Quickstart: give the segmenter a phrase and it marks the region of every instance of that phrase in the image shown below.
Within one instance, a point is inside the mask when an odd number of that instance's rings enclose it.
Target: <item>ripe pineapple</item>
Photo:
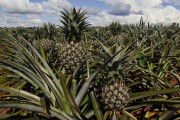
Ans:
[[[63,25],[61,27],[63,35],[64,34],[66,41],[63,46],[63,48],[59,50],[59,64],[63,66],[68,74],[72,74],[75,68],[82,63],[85,59],[86,52],[87,52],[83,41],[81,40],[84,30],[90,25],[87,21],[86,23],[86,19],[85,15],[86,13],[85,11],[81,11],[81,9],[77,10],[74,8],[70,10],[63,9],[65,10],[60,12],[62,13],[62,20],[60,20]]]
[[[135,55],[131,49],[130,51],[131,45],[124,46],[122,45],[120,46],[114,45],[112,49],[109,47],[104,46],[101,42],[99,42],[101,45],[103,49],[103,52],[100,52],[99,55],[101,55],[101,61],[105,61],[102,63],[104,63],[112,58],[112,60],[106,65],[105,70],[106,71],[104,75],[106,79],[105,83],[101,88],[101,94],[102,102],[104,105],[105,109],[112,110],[116,110],[120,111],[123,108],[128,104],[129,96],[129,89],[127,85],[126,87],[128,73],[132,68],[132,60],[133,60],[132,56]]]

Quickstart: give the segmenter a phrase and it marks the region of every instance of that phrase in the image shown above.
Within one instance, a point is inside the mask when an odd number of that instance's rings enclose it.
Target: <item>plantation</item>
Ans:
[[[87,21],[86,12],[80,9],[72,8],[71,10],[65,10],[61,11],[60,21],[62,25],[58,27],[54,24],[50,23],[45,23],[40,27],[34,27],[0,28],[0,119],[6,120],[63,120],[167,120],[180,119],[180,52],[180,26],[176,23],[172,23],[171,25],[153,24],[146,22],[141,18],[139,23],[135,25],[123,25],[118,22],[114,22],[107,26],[102,27],[98,26],[93,26]]]

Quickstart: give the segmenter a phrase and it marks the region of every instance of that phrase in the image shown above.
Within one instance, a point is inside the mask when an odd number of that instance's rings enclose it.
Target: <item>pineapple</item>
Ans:
[[[39,41],[44,51],[47,51],[52,49],[55,45],[55,41],[54,41],[47,39],[42,39],[38,41],[36,40],[33,41],[32,44],[38,51],[40,47],[39,46]]]
[[[47,23],[43,23],[43,27],[39,27],[35,28],[33,36],[35,40],[32,43],[33,47],[34,46],[38,51],[40,47],[39,43],[40,43],[44,51],[46,52],[54,48],[55,44],[56,44],[55,37],[57,34],[57,27],[56,29],[55,24],[53,24],[49,22]]]
[[[63,25],[61,27],[63,35],[64,34],[66,41],[63,45],[63,48],[59,50],[58,54],[59,58],[59,65],[60,65],[65,68],[66,73],[71,74],[72,74],[76,67],[80,65],[85,59],[85,57],[87,53],[84,43],[81,39],[84,31],[90,24],[87,21],[86,23],[86,19],[85,15],[86,13],[85,11],[81,11],[81,9],[77,10],[74,8],[70,10],[69,11],[65,9],[63,10],[65,11],[61,11],[62,15],[62,19],[60,20]]]
[[[65,67],[67,73],[72,73],[75,69],[78,66],[85,60],[86,50],[83,44],[83,42],[75,43],[72,41],[69,43],[64,43],[64,45],[65,47],[61,49],[58,56],[59,56],[59,60],[61,60],[61,66],[62,64],[64,68]]]
[[[106,108],[109,109],[116,110],[120,110],[125,107],[128,103],[129,98],[129,94],[128,92],[129,88],[123,83],[122,82],[118,83],[117,82],[112,84],[107,84],[103,87],[102,88],[102,95],[103,103],[104,103]]]
[[[101,42],[99,42],[101,45],[103,49],[103,52],[101,52],[98,54],[102,56],[100,58],[104,65],[104,63],[112,58],[112,60],[106,65],[105,70],[106,71],[104,75],[106,79],[105,78],[104,84],[101,88],[101,96],[102,100],[101,100],[104,105],[104,108],[110,110],[115,111],[119,111],[123,109],[128,103],[129,97],[129,89],[128,87],[125,83],[129,82],[127,80],[128,73],[132,68],[133,63],[132,61],[133,59],[133,55],[137,55],[133,53],[135,51],[131,50],[131,48],[132,45],[123,46],[123,45],[120,46],[116,45],[115,44],[111,50],[110,47],[108,47],[104,46]]]

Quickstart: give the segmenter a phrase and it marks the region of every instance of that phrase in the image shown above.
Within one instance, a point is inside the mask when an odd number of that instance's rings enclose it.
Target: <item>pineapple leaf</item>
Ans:
[[[102,120],[103,117],[102,112],[100,109],[100,106],[94,92],[92,90],[90,94],[91,98],[92,104],[94,108],[96,115],[95,113],[97,120]]]
[[[38,105],[34,105],[30,103],[18,103],[16,102],[12,103],[0,102],[0,108],[17,108],[27,110],[38,112],[42,113],[43,111],[42,107]],[[50,110],[49,112],[53,115],[60,119],[67,120],[73,120],[73,117],[69,116],[69,115],[62,111],[58,111],[58,112],[54,110]]]
[[[131,93],[130,96],[130,101],[136,100],[148,97],[157,95],[161,94],[165,94],[170,93],[179,92],[180,90],[180,88],[171,88],[167,89],[164,89],[156,91],[158,90],[156,90],[143,92]]]

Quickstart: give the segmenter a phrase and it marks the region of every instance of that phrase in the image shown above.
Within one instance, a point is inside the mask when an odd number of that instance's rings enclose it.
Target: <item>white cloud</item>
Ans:
[[[37,13],[35,14],[43,12],[43,8],[40,4],[31,2],[28,0],[0,0],[0,5],[5,12],[12,13],[25,13],[23,14],[30,13]]]
[[[0,26],[3,27],[13,27],[22,26],[26,27],[31,26],[41,26],[44,21],[38,16],[36,15],[27,15],[27,17],[22,16],[24,15],[18,14],[11,14],[3,13],[1,16]]]
[[[55,13],[59,12],[59,10],[63,8],[67,8],[71,7],[71,4],[66,0],[53,0],[43,1],[40,3],[36,2],[32,2],[29,0],[0,0],[0,7],[2,7],[2,11],[3,10],[8,13],[14,13],[25,14],[29,13],[34,14],[40,14],[45,12],[48,13]]]
[[[102,1],[106,3],[107,4],[114,6],[120,3],[123,4],[127,4],[131,5],[131,9],[134,10],[138,10],[143,8],[154,7],[159,5],[162,4],[163,1],[161,0],[100,0],[98,1]]]
[[[169,5],[165,7],[162,5],[163,1],[163,0],[98,0],[104,2],[107,4],[111,5],[112,9],[116,11],[118,13],[118,8],[120,13],[124,11],[124,12],[128,13],[128,7],[122,6],[123,5],[129,5],[129,15],[124,16],[120,14],[110,14],[106,13],[106,18],[108,18],[108,21],[106,22],[113,21],[118,21],[122,23],[135,23],[139,22],[141,16],[146,20],[151,23],[161,23],[168,24],[173,22],[177,22],[180,23],[180,10],[179,10],[171,5],[169,3]],[[102,23],[101,19],[106,20],[103,16],[96,16],[96,22],[95,22],[97,25]],[[178,3],[179,0],[165,0],[164,1],[168,2],[166,1],[173,2],[171,1]],[[115,7],[120,4],[121,6],[119,7]],[[99,23],[98,21],[99,19]]]
[[[44,21],[42,20],[41,19],[39,16],[35,15],[27,15],[28,22],[33,25],[36,26],[42,25]]]
[[[175,8],[171,6],[167,6],[167,7],[160,9],[151,9],[144,11],[146,16],[150,19],[147,20],[153,23],[159,23],[161,22],[166,24],[174,22],[180,22],[180,11]],[[149,12],[150,11],[152,12]]]
[[[97,26],[103,26],[107,25],[112,22],[113,22],[113,21],[110,16],[107,12],[108,11],[102,11],[97,15],[92,15],[88,17],[88,20],[92,25]]]
[[[120,22],[122,24],[134,24],[138,22],[139,22],[139,21],[141,17],[142,16],[134,14],[130,14],[127,16],[122,16],[112,15],[107,12],[107,11],[103,11],[96,16],[90,16],[88,19],[88,20],[92,25],[97,26],[105,26],[110,24],[111,22],[116,21]]]
[[[43,23],[43,21],[42,20],[38,18],[35,18],[31,20],[33,24],[38,24],[39,25]]]
[[[99,12],[100,14],[100,10],[90,7],[82,7],[83,10],[87,11],[87,15],[98,15]]]
[[[3,13],[2,12],[1,17],[0,26],[3,27],[11,27],[12,26],[13,27],[19,25],[17,24],[18,22],[19,15],[15,14],[9,14],[11,15]]]
[[[96,9],[92,7],[84,6],[79,6],[88,11],[88,21],[93,25],[107,25],[114,21],[118,21],[125,24],[138,23],[140,19],[141,16],[146,20],[151,23],[162,23],[166,24],[174,22],[176,22],[180,23],[180,10],[171,5],[179,5],[180,7],[180,0],[99,0],[109,5],[108,8],[110,9],[99,10],[101,9]],[[60,24],[59,22],[60,16],[59,18],[60,12],[58,11],[63,9],[61,8],[65,8],[67,9],[72,7],[72,4],[67,0],[42,0],[42,2],[33,2],[30,0],[0,0],[0,7],[3,11],[0,11],[1,17],[0,26],[17,26],[21,25],[26,26],[36,26],[40,25],[44,22],[52,22],[56,24]],[[166,6],[162,6],[165,1],[167,4]]]
[[[66,0],[49,0],[47,1],[43,1],[42,4],[43,7],[46,12],[51,13],[58,13],[60,9],[61,10],[63,8],[67,8],[65,9],[72,7],[72,5]]]
[[[72,5],[66,0],[44,0],[41,2],[33,2],[29,0],[0,0],[0,7],[1,9],[0,14],[4,14],[1,16],[0,26],[14,27],[17,26],[37,26],[42,25],[43,22],[49,21],[49,19],[53,19],[50,21],[55,21],[53,17],[56,15],[59,16],[59,10],[61,10],[63,8],[70,8]],[[42,16],[47,16],[51,15],[51,17],[53,13],[54,15],[54,16],[45,20],[44,20]],[[16,18],[15,16],[16,14]]]

